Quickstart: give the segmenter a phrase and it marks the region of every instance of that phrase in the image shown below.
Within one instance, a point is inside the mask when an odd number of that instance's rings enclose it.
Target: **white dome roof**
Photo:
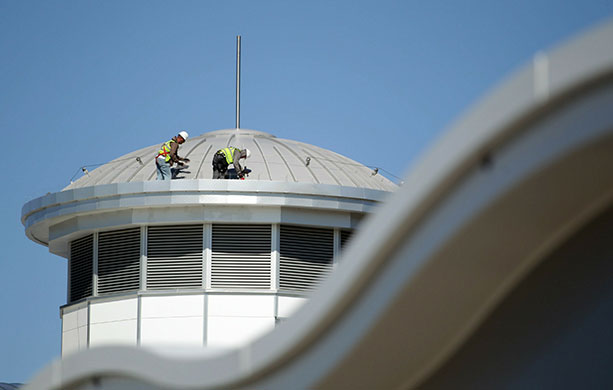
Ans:
[[[183,179],[212,179],[212,158],[216,151],[228,146],[251,149],[251,157],[245,162],[241,161],[241,165],[249,167],[252,171],[247,180],[255,180],[316,183],[390,191],[394,191],[398,187],[386,178],[374,173],[372,169],[334,152],[301,142],[279,138],[264,132],[242,129],[225,129],[206,133],[189,139],[180,147],[179,155],[190,159],[189,168],[182,170],[177,177]],[[127,182],[140,182],[154,180],[156,176],[154,158],[162,143],[168,140],[161,140],[160,144],[150,146],[122,156],[99,167],[68,186],[64,190],[104,184]]]

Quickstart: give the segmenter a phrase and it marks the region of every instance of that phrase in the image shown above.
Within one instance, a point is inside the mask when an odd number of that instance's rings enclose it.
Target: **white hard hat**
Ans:
[[[178,135],[182,137],[185,140],[187,140],[189,136],[189,134],[185,131],[180,131]]]
[[[249,158],[251,155],[251,151],[249,149],[245,148],[244,150],[246,155],[246,158]]]

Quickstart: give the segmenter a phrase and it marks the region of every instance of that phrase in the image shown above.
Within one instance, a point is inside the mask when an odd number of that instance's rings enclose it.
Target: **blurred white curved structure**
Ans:
[[[426,387],[485,388],[538,383],[539,375],[554,377],[547,369],[529,376],[523,364],[544,348],[550,349],[539,357],[548,360],[561,378],[567,378],[573,367],[610,364],[610,337],[600,344],[585,334],[581,335],[605,360],[581,364],[576,360],[561,364],[552,362],[556,344],[574,352],[581,349],[560,336],[567,323],[547,324],[547,318],[529,323],[522,337],[505,341],[505,327],[496,321],[526,323],[525,315],[546,311],[549,303],[538,299],[549,294],[553,277],[588,269],[573,296],[594,299],[611,296],[613,288],[598,275],[610,274],[613,184],[613,24],[608,24],[538,58],[479,104],[438,142],[404,180],[406,184],[367,222],[344,253],[345,261],[303,308],[274,331],[238,349],[216,352],[206,351],[178,357],[143,349],[113,347],[93,349],[53,362],[32,381],[27,388],[77,389],[94,388],[265,388],[376,389]],[[588,317],[593,300],[564,300],[569,296],[552,294],[550,304],[571,311],[570,317],[554,317],[566,321]],[[611,328],[610,303],[597,322],[603,330]],[[600,372],[597,387],[613,382],[610,372]],[[493,353],[479,341],[485,339],[501,348]],[[599,293],[587,296],[580,292],[597,284]],[[563,261],[582,266],[560,271]],[[511,342],[517,349],[504,348]],[[554,289],[564,291],[562,283]]]

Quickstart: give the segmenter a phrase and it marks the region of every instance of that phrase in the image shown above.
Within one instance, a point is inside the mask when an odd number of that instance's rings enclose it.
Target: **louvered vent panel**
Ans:
[[[133,228],[116,231],[106,232],[99,233],[98,244],[98,293],[101,294],[137,290],[139,289],[140,254],[140,228]]]
[[[71,242],[70,251],[70,303],[92,295],[93,275],[93,234]]]
[[[234,288],[271,289],[271,225],[244,225],[214,224],[213,228],[212,243],[212,266],[211,287],[216,288]]]
[[[353,234],[353,231],[349,230],[341,230],[340,233],[340,243],[341,249],[343,249],[349,241]]]
[[[153,226],[148,228],[147,245],[147,289],[169,289],[192,288],[202,288],[203,270],[203,225],[179,225],[175,226]]]
[[[314,289],[331,270],[332,266],[334,234],[332,229],[304,227],[281,225],[280,232],[280,262],[279,275],[280,289],[305,291]]]

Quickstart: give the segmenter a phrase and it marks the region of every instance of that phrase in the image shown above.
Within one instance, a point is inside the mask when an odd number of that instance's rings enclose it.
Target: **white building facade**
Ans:
[[[153,158],[159,146],[155,145],[118,158],[89,173],[62,191],[33,200],[24,206],[21,216],[29,238],[48,247],[51,252],[68,259],[67,304],[61,307],[63,356],[94,346],[114,344],[152,346],[194,346],[227,347],[239,346],[270,330],[293,313],[327,274],[333,270],[340,253],[356,226],[396,186],[367,167],[330,151],[299,142],[279,139],[269,134],[252,130],[235,129],[211,132],[191,138],[181,147],[179,155],[190,158],[190,167],[174,173],[176,180],[156,182]],[[246,180],[212,180],[211,161],[215,152],[225,146],[248,147],[253,155],[246,163],[253,172]]]

